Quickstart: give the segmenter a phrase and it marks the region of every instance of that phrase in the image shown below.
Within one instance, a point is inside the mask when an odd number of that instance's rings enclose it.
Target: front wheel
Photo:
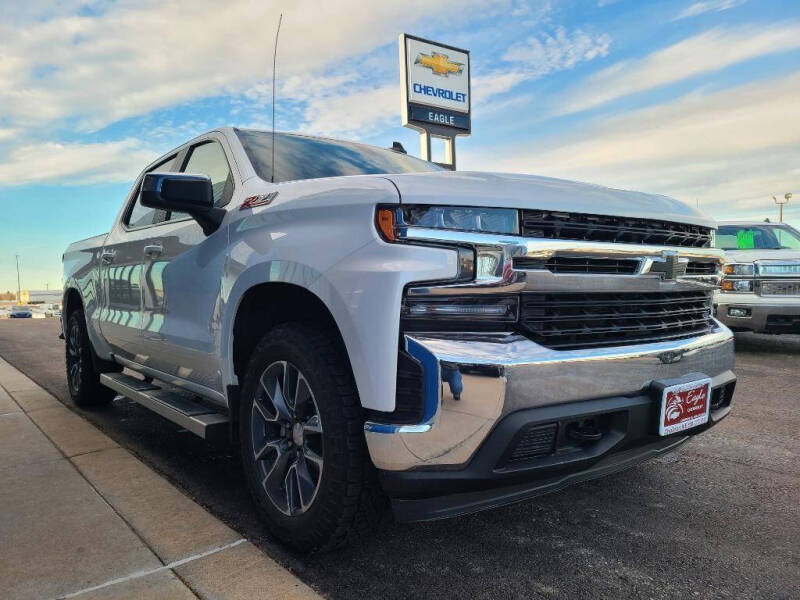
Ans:
[[[102,385],[99,380],[100,374],[95,367],[93,359],[93,352],[89,338],[83,311],[79,309],[72,312],[68,319],[65,333],[66,359],[66,371],[68,387],[71,398],[76,405],[82,407],[103,406],[115,398],[116,392]]]
[[[383,501],[365,445],[360,405],[349,364],[340,342],[332,333],[316,330],[304,324],[286,324],[277,327],[264,336],[252,355],[246,374],[240,406],[240,437],[242,458],[249,488],[267,525],[275,536],[300,551],[330,549],[372,526],[381,518]]]

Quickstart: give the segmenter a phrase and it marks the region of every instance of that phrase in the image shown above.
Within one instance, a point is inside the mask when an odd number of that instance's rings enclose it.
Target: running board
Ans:
[[[229,420],[227,416],[194,400],[192,396],[167,390],[141,379],[122,373],[106,373],[100,375],[100,383],[112,389],[189,431],[209,441],[225,440],[229,435]]]

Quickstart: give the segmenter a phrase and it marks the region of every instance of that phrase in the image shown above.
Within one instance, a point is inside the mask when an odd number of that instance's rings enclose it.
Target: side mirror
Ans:
[[[143,179],[141,187],[141,204],[147,207],[165,210],[185,212],[192,216],[202,228],[206,235],[213,233],[220,225],[225,214],[224,210],[214,206],[213,191],[210,179],[206,176],[180,173],[146,173]]]

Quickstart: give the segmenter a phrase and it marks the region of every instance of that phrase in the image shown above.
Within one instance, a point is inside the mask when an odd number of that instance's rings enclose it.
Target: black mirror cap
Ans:
[[[178,173],[146,173],[143,179],[141,187],[141,201],[143,205],[152,208],[180,211],[191,213],[211,210],[214,204],[212,184],[208,176]]]
[[[218,229],[225,215],[225,210],[214,206],[213,190],[211,182],[207,176],[181,173],[146,173],[142,181],[141,188],[141,204],[147,207],[171,211],[185,212],[192,216],[202,228],[205,235],[209,235]]]

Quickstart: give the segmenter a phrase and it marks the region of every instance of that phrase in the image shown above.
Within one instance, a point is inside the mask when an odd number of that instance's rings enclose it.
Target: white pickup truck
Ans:
[[[721,276],[723,251],[710,247],[714,223],[691,208],[670,198],[534,176],[447,171],[399,151],[306,136],[227,128],[211,131],[165,154],[140,174],[109,233],[72,244],[64,253],[63,321],[69,391],[78,406],[104,405],[121,393],[199,436],[238,442],[249,488],[273,534],[302,551],[329,548],[376,523],[387,497],[398,520],[410,521],[442,518],[518,501],[617,471],[672,450],[728,414],[735,384],[732,333],[712,316],[712,298]]]
[[[759,222],[725,222],[720,224],[715,239],[715,246],[724,250],[726,254],[726,261],[721,289],[716,294],[716,317],[734,331],[748,331],[773,334],[788,333],[800,334],[800,233],[790,225]]]

